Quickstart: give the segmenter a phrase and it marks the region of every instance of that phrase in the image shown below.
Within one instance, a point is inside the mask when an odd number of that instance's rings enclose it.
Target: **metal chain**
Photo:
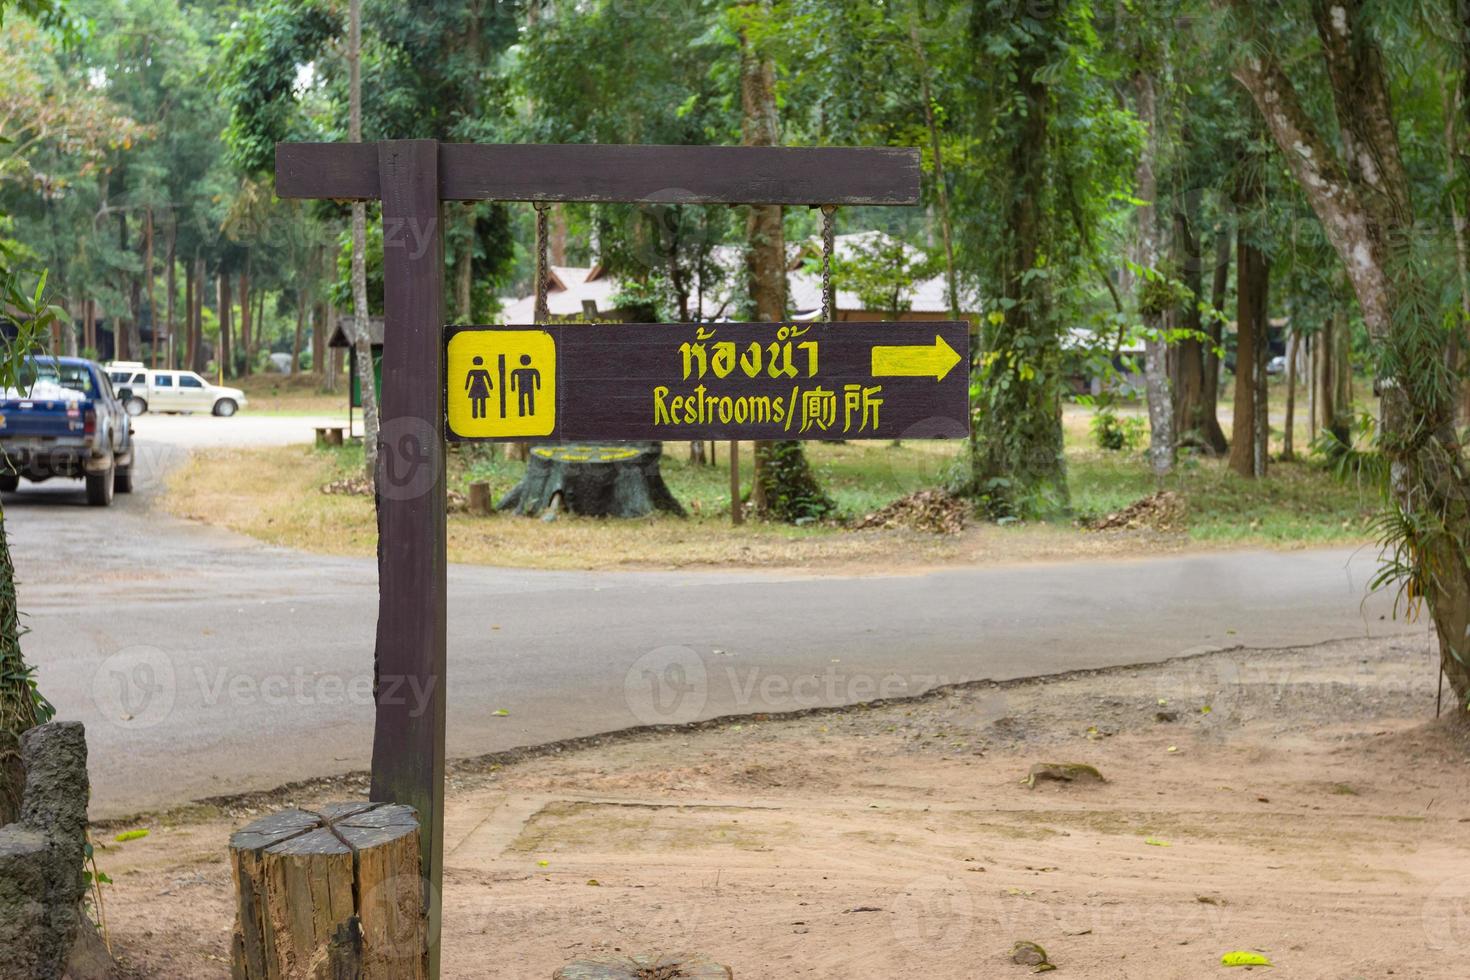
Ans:
[[[535,229],[537,254],[536,261],[536,285],[535,323],[540,324],[548,323],[550,317],[547,297],[550,281],[550,271],[548,259],[548,210],[551,205],[547,202],[533,202],[536,213],[536,222]]]
[[[828,204],[821,207],[822,219],[822,257],[821,261],[822,293],[821,320],[826,323],[831,321],[835,303],[835,299],[831,279],[834,249],[835,229],[835,214],[838,206]]]

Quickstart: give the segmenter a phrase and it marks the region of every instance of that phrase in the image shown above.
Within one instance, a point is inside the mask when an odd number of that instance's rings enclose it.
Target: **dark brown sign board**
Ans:
[[[968,323],[952,322],[617,324],[555,323],[547,325],[451,327],[446,330],[446,435],[459,441],[555,440],[559,441],[744,439],[842,440],[965,437],[969,431]]]
[[[379,530],[379,611],[374,662],[376,708],[370,798],[413,806],[419,814],[428,919],[428,975],[438,978],[443,846],[447,584],[445,481],[441,449],[446,434],[443,200],[606,202],[665,204],[915,205],[919,203],[920,161],[918,150],[906,148],[440,144],[437,140],[392,140],[375,143],[281,143],[276,148],[276,193],[279,197],[382,201],[385,327],[376,504]],[[402,697],[405,688],[425,692],[425,699]]]

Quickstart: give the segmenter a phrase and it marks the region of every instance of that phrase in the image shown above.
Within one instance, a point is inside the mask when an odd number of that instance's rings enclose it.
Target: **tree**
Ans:
[[[1241,0],[1229,0],[1239,34],[1249,41],[1233,72],[1252,97],[1285,162],[1305,194],[1345,268],[1366,326],[1379,352],[1379,447],[1389,463],[1391,512],[1384,523],[1387,562],[1379,580],[1398,583],[1411,602],[1426,602],[1439,635],[1442,667],[1461,703],[1470,703],[1470,565],[1465,548],[1470,540],[1470,499],[1462,450],[1454,428],[1455,385],[1446,364],[1447,333],[1437,310],[1415,217],[1413,186],[1401,153],[1398,120],[1391,101],[1381,37],[1394,26],[1389,10],[1368,11],[1359,0],[1311,0],[1309,22],[1317,43],[1311,61],[1321,73],[1341,148],[1334,147],[1285,66],[1280,47],[1298,26],[1288,16]]]
[[[835,510],[835,504],[819,487],[799,441],[762,441],[755,443],[755,469],[751,501],[756,510],[787,521],[818,519]],[[731,8],[740,38],[740,85],[743,144],[751,147],[780,145],[774,61],[756,42],[762,19],[770,16],[769,3],[743,3]],[[756,320],[775,321],[786,318],[786,254],[781,205],[756,205],[749,208],[746,228],[749,293]]]
[[[354,324],[351,337],[360,385],[364,424],[365,467],[369,479],[376,485],[379,429],[374,365],[369,325],[366,261],[366,204],[361,201],[353,201],[351,216],[352,243],[351,272]],[[362,142],[361,31],[361,0],[351,0],[347,57],[350,74],[349,141]]]
[[[1091,5],[1077,0],[1052,5],[1048,18],[1032,18],[1024,7],[1002,0],[975,0],[971,10],[967,71],[972,79],[969,124],[972,149],[958,180],[959,213],[970,213],[960,231],[960,262],[979,284],[987,306],[972,378],[973,426],[968,456],[953,485],[992,517],[1036,517],[1066,511],[1069,502],[1061,422],[1063,325],[1092,316],[1096,291],[1082,288],[1083,279],[1101,275],[1113,289],[1100,249],[1100,234],[1113,215],[1114,202],[1129,196],[1139,134],[1135,120],[1117,105],[1111,72],[1101,55]]]

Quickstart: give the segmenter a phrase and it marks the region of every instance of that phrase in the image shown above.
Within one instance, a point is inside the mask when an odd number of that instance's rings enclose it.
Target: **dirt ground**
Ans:
[[[1435,721],[1435,659],[1425,638],[1343,642],[1297,650],[1216,653],[1154,666],[936,692],[925,699],[786,719],[743,719],[672,732],[648,733],[511,761],[478,760],[455,765],[447,803],[443,959],[446,978],[549,978],[556,966],[594,953],[697,950],[731,966],[737,978],[1000,978],[1031,973],[1010,960],[1017,939],[1040,943],[1063,976],[1085,978],[1193,978],[1225,972],[1221,955],[1238,949],[1265,953],[1283,977],[1463,977],[1470,943],[1470,730],[1460,718]],[[362,779],[352,778],[150,825],[148,838],[111,844],[122,824],[99,830],[101,867],[115,879],[104,895],[113,942],[141,976],[224,977],[233,910],[224,848],[230,829],[273,807],[360,794]],[[1034,763],[1091,764],[1106,783],[1023,782]]]

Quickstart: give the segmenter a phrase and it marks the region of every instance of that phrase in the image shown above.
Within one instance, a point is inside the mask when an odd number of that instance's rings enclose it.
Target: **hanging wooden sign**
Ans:
[[[968,435],[968,326],[965,322],[763,323],[696,324],[566,324],[448,328],[446,339],[446,428],[449,439],[467,441],[528,440],[882,439],[957,437]]]

